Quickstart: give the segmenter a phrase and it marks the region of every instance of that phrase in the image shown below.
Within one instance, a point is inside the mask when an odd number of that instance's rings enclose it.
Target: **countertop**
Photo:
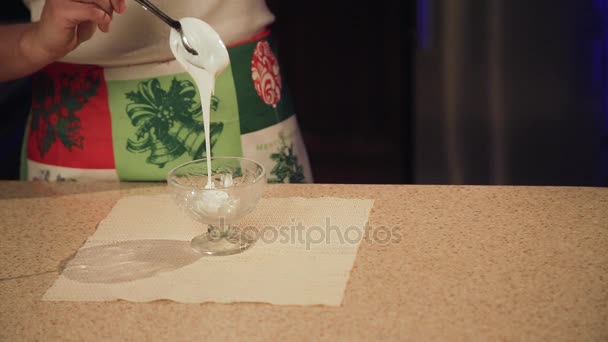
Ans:
[[[382,237],[362,242],[349,280],[342,307],[304,307],[261,304],[181,304],[163,301],[142,304],[121,301],[104,303],[42,302],[41,297],[57,277],[62,266],[94,231],[119,198],[128,194],[161,193],[167,191],[166,185],[139,183],[84,183],[0,182],[0,340],[188,340],[240,338],[259,340],[337,340],[591,340],[608,340],[608,188],[544,187],[361,185],[268,185],[265,197],[316,197],[371,198],[376,200],[369,222],[371,229],[391,233],[389,241]]]

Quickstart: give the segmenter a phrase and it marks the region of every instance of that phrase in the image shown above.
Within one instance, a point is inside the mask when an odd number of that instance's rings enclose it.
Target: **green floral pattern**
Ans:
[[[178,80],[174,77],[168,90],[162,88],[158,79],[153,79],[139,83],[137,91],[127,92],[126,97],[129,102],[126,108],[126,112],[132,124],[136,129],[135,133],[127,139],[126,150],[135,153],[149,152],[146,162],[162,168],[168,163],[187,153],[195,159],[202,158],[206,155],[204,147],[204,133],[201,123],[202,111],[197,91],[193,83],[189,80]],[[223,132],[223,122],[213,122],[210,126],[211,147],[213,147]],[[220,100],[214,96],[211,102],[212,111],[217,111]]]
[[[286,181],[289,183],[303,183],[305,179],[303,166],[298,162],[298,158],[294,153],[293,144],[287,145],[283,134],[280,134],[281,144],[277,152],[271,154],[270,158],[276,163],[270,173],[275,177],[267,179],[269,183],[285,183]]]

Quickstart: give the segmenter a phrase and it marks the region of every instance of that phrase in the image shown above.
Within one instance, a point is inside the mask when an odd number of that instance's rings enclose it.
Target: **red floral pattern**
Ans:
[[[114,160],[112,148],[112,136],[110,116],[107,101],[108,96],[102,68],[95,66],[53,63],[34,75],[32,80],[33,84],[31,116],[27,150],[27,159],[41,163],[65,167],[95,169],[114,168]],[[87,141],[91,142],[88,147]]]
[[[260,98],[267,104],[273,106],[275,109],[281,98],[281,84],[280,68],[277,59],[272,51],[268,41],[264,40],[258,42],[254,51],[251,66],[252,77],[255,89]]]

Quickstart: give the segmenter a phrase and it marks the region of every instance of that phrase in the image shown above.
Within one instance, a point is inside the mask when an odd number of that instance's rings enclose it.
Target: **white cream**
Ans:
[[[180,34],[175,30],[171,29],[170,46],[177,61],[181,63],[194,80],[199,91],[203,115],[203,122],[205,137],[205,148],[207,160],[207,169],[208,179],[205,188],[196,204],[198,211],[206,215],[216,216],[229,209],[233,203],[227,191],[216,190],[211,178],[210,117],[211,97],[214,91],[215,79],[230,63],[227,49],[218,34],[207,23],[195,18],[184,18],[179,21],[190,44],[199,54],[193,55],[187,52],[183,46]],[[231,174],[229,180],[226,175],[223,182],[224,187],[232,186],[232,179]]]
[[[200,197],[196,202],[196,208],[198,212],[204,215],[208,216],[212,216],[225,215],[233,203],[232,199],[226,191],[210,189],[203,191]]]
[[[184,47],[179,32],[173,29],[171,30],[170,39],[170,47],[177,61],[181,63],[194,80],[198,88],[201,99],[201,103],[203,114],[203,122],[205,138],[205,148],[207,160],[208,181],[206,187],[208,189],[213,189],[214,185],[211,179],[211,158],[210,135],[210,111],[211,97],[214,91],[215,81],[216,77],[230,64],[228,52],[223,42],[215,30],[202,20],[195,18],[184,18],[180,20],[182,29],[190,44],[198,53],[198,55],[193,55],[187,52]]]

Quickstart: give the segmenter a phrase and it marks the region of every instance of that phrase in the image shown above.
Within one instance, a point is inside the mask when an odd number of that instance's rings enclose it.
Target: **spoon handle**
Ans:
[[[138,3],[145,9],[153,13],[154,14],[166,23],[171,27],[177,30],[181,30],[181,25],[179,21],[174,20],[162,11],[149,1],[147,0],[134,0]]]

